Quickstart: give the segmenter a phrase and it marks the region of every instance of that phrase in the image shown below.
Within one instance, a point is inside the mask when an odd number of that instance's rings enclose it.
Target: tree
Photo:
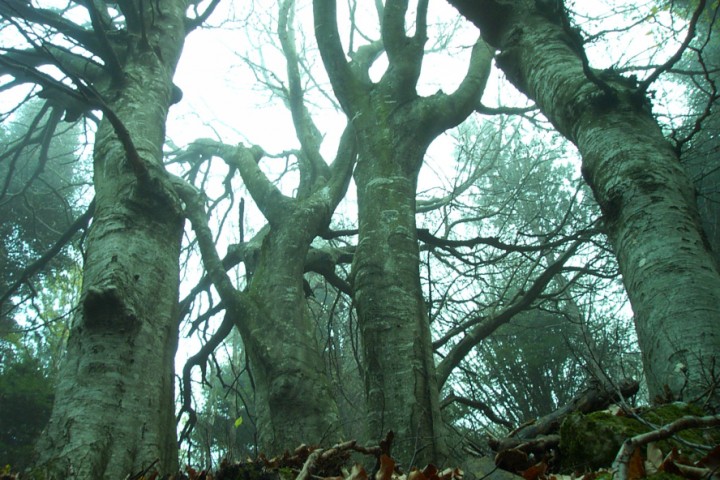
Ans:
[[[717,107],[720,96],[718,92],[718,67],[720,63],[720,42],[717,37],[717,6],[706,5],[705,9],[697,19],[698,39],[688,50],[673,72],[676,81],[689,90],[689,102],[690,110],[680,125],[672,125],[673,129],[671,136],[676,143],[676,147],[680,152],[680,157],[696,189],[698,208],[704,229],[715,256],[716,262],[720,265],[720,227],[718,209],[720,202],[720,170],[718,166],[718,139],[712,132],[717,131],[720,124],[720,114]],[[680,2],[679,14],[688,19],[692,19],[694,2]],[[672,8],[674,4],[660,4],[665,8]]]
[[[34,443],[49,418],[53,399],[53,385],[38,360],[30,355],[24,355],[16,360],[5,358],[0,373],[0,422],[2,426],[0,433],[0,464],[11,465],[13,469],[20,470],[30,466],[33,458]]]
[[[611,329],[618,320],[602,318],[617,307],[612,301],[601,297],[613,291],[621,292],[613,257],[605,246],[606,241],[595,226],[598,212],[587,199],[589,192],[581,187],[564,142],[559,136],[540,131],[533,123],[504,114],[513,110],[500,108],[488,117],[466,121],[455,133],[457,163],[448,181],[448,194],[419,202],[424,212],[420,218],[429,231],[421,232],[422,250],[429,253],[423,265],[425,299],[429,305],[435,339],[433,343],[438,359],[438,372],[444,386],[442,404],[447,420],[471,442],[482,445],[481,432],[488,429],[494,435],[557,407],[590,379],[609,386],[622,378],[614,367],[624,356],[608,360],[599,346],[605,335],[596,336],[586,325],[587,318],[597,311],[606,324],[593,330]]]
[[[357,309],[366,365],[366,394],[368,399],[370,436],[381,439],[389,428],[395,432],[395,456],[404,463],[422,464],[440,460],[448,454],[440,411],[430,329],[419,278],[419,253],[415,218],[417,178],[427,147],[443,131],[458,124],[472,112],[479,101],[489,73],[491,52],[480,40],[474,47],[467,75],[455,92],[449,95],[441,92],[429,97],[418,96],[417,87],[427,40],[428,2],[419,2],[414,19],[414,33],[409,36],[405,21],[409,2],[391,1],[378,5],[381,39],[359,48],[348,63],[343,51],[338,31],[335,0],[315,0],[313,9],[317,42],[335,94],[358,138],[358,163],[354,175],[358,193],[359,238],[352,269],[353,298]],[[379,82],[370,81],[369,69],[383,51],[387,55],[388,65]]]
[[[564,5],[554,3],[450,0],[451,4],[478,26],[485,40],[498,50],[497,63],[514,85],[532,99],[558,130],[578,147],[583,160],[583,175],[602,211],[605,228],[613,246],[635,315],[635,322],[651,399],[670,398],[689,400],[711,399],[717,405],[716,359],[720,348],[720,336],[715,325],[720,303],[720,278],[701,228],[692,185],[681,166],[676,152],[664,137],[651,113],[647,90],[651,83],[676,61],[676,57],[639,82],[611,71],[596,71],[588,65],[581,35],[572,27]]]
[[[283,100],[290,109],[300,148],[292,153],[299,175],[294,196],[283,194],[259,165],[262,158],[267,156],[261,148],[234,147],[208,139],[195,142],[187,152],[197,160],[220,157],[231,167],[230,176],[239,171],[245,186],[268,223],[253,239],[235,246],[233,259],[221,260],[215,247],[202,200],[191,190],[185,194],[193,226],[206,270],[223,303],[225,319],[222,327],[184,369],[185,385],[189,383],[190,370],[195,364],[204,365],[207,358],[235,324],[242,336],[255,386],[258,438],[260,450],[267,455],[278,454],[304,443],[331,443],[340,439],[341,433],[338,410],[307,305],[303,274],[306,269],[312,240],[327,230],[334,210],[346,192],[356,157],[355,135],[351,127],[346,128],[340,141],[335,160],[329,165],[320,153],[322,137],[306,106],[294,33],[294,1],[286,0],[280,3],[278,34],[286,62],[287,87],[283,89]],[[243,260],[249,281],[245,290],[233,283],[225,269]],[[183,410],[191,413],[189,391],[186,386]]]
[[[225,343],[222,357],[211,362],[205,386],[202,392],[204,403],[197,417],[197,423],[192,432],[187,451],[187,465],[200,465],[209,470],[219,465],[221,460],[240,461],[258,456],[257,442],[256,417],[252,395],[251,377],[247,368],[240,369],[244,352],[238,334],[234,331]]]
[[[70,3],[64,8],[39,7],[17,0],[0,4],[4,29],[18,39],[15,46],[4,50],[0,59],[3,74],[13,76],[3,89],[27,83],[36,85],[36,95],[45,99],[56,114],[64,112],[64,120],[73,121],[83,116],[95,118],[93,111],[103,112],[94,139],[93,184],[95,191],[93,222],[87,239],[80,305],[72,323],[65,361],[59,377],[52,416],[39,449],[39,463],[49,478],[67,478],[71,471],[79,479],[122,478],[157,461],[158,470],[171,473],[177,466],[174,413],[173,360],[177,343],[177,318],[178,261],[184,214],[172,180],[162,167],[162,150],[167,109],[181,97],[171,80],[187,33],[202,23],[218,2],[188,18],[185,13],[190,3],[184,0],[159,3],[134,1]],[[46,74],[48,64],[61,74]]]
[[[61,117],[39,101],[23,103],[0,131],[3,147],[0,153],[0,177],[2,181],[2,190],[0,194],[0,279],[0,333],[14,328],[10,317],[20,304],[38,290],[38,285],[24,288],[29,279],[28,272],[23,271],[25,258],[39,256],[52,246],[59,232],[65,231],[72,225],[83,184],[88,180],[84,177],[82,168],[73,169],[75,157],[80,153],[77,124],[59,128],[59,134],[54,135]],[[51,267],[55,273],[70,267],[74,261],[70,253],[64,251],[54,257]],[[10,305],[10,295],[22,295],[19,300]]]

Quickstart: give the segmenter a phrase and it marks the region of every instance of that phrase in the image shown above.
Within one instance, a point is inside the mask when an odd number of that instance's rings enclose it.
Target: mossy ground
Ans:
[[[569,472],[579,472],[592,471],[610,467],[623,442],[627,439],[667,424],[687,415],[702,416],[703,412],[697,407],[680,403],[673,403],[641,410],[636,414],[648,423],[646,424],[632,416],[616,415],[606,411],[583,415],[578,413],[570,415],[563,423],[560,430],[561,470]],[[710,446],[720,442],[720,430],[689,429],[678,433],[676,437],[656,444],[665,454],[674,446],[682,450],[690,450],[678,438],[690,443]]]

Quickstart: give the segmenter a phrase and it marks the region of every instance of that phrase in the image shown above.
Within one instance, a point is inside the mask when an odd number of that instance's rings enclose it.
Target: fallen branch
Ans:
[[[308,480],[317,464],[320,460],[324,460],[345,451],[351,450],[355,450],[356,444],[356,440],[351,440],[346,442],[338,444],[328,449],[318,449],[314,451],[309,455],[296,479],[297,480]]]
[[[604,409],[619,397],[618,392],[623,398],[627,398],[637,393],[639,386],[638,382],[630,379],[624,379],[617,386],[617,392],[599,385],[588,388],[577,395],[566,405],[528,425],[521,427],[504,439],[490,439],[489,444],[494,451],[499,452],[511,448],[516,448],[520,445],[542,435],[546,435],[557,432],[563,419],[574,412],[588,413]]]
[[[712,427],[720,425],[720,415],[699,417],[691,416],[686,416],[679,419],[658,429],[629,438],[624,442],[613,463],[612,469],[617,472],[617,480],[627,480],[629,472],[629,463],[633,453],[639,447],[650,443],[668,438],[678,432],[684,430],[694,428]]]

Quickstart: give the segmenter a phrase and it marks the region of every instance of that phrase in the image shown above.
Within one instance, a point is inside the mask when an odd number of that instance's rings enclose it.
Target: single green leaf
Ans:
[[[237,428],[242,425],[243,421],[243,420],[242,416],[236,419],[234,423],[234,427]]]

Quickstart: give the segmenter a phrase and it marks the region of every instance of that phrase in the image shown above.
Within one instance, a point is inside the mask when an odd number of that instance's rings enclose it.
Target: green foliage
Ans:
[[[49,133],[44,129],[52,123],[51,115],[35,102],[30,102],[18,110],[12,122],[6,122],[0,130],[0,276],[2,289],[12,283],[24,266],[54,243],[73,221],[77,213],[73,206],[78,202],[85,174],[79,166],[79,132],[78,127],[60,123],[53,138],[46,138]],[[57,257],[54,263],[56,268],[61,269],[70,258],[66,255]]]
[[[46,375],[39,360],[29,355],[24,355],[19,360],[5,364],[0,372],[0,465],[10,464],[16,472],[30,465],[35,441],[49,418],[51,412],[53,397],[53,386],[51,381]]]
[[[227,358],[211,363],[207,371],[205,387],[202,392],[203,397],[197,413],[197,422],[187,443],[186,460],[188,464],[211,468],[222,459],[241,460],[255,456],[256,433],[254,419],[252,387],[247,371],[239,371],[236,367],[242,363],[242,348],[238,333],[234,331],[225,347],[233,347],[226,350]]]

